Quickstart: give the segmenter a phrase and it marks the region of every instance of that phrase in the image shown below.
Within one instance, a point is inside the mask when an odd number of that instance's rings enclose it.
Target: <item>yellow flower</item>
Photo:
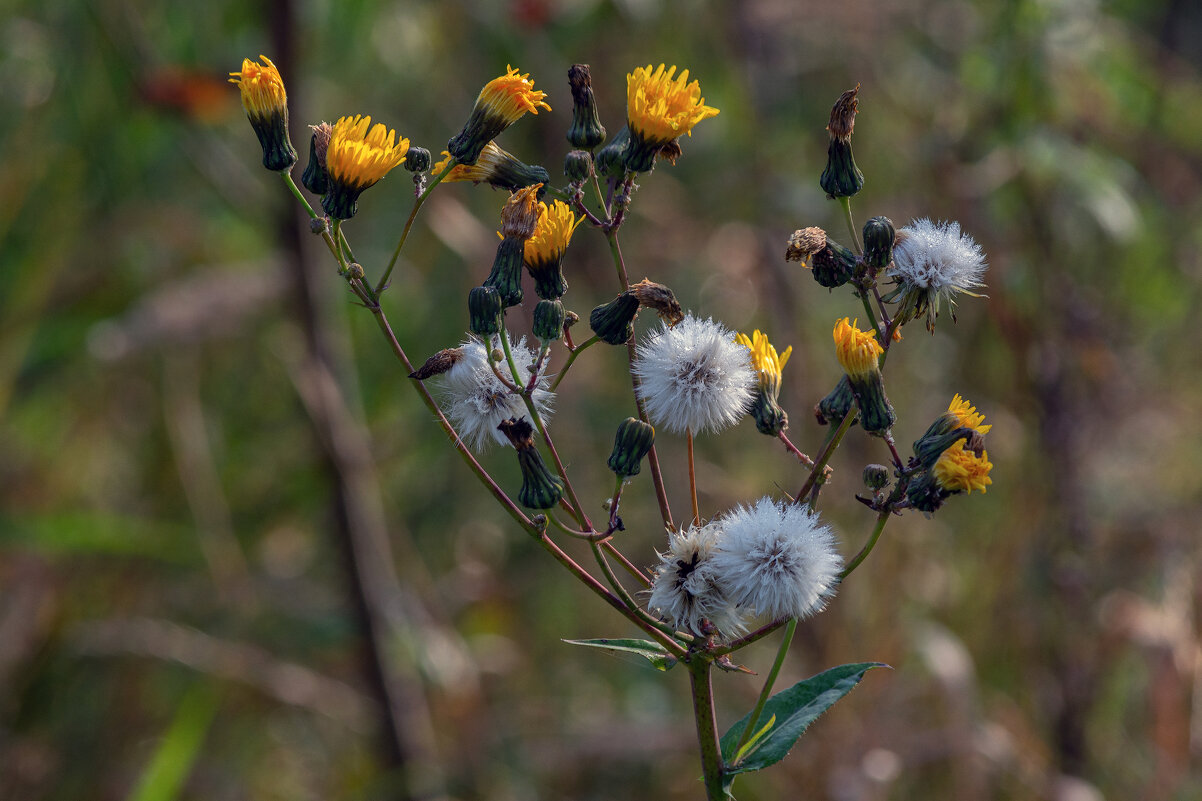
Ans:
[[[263,65],[245,58],[240,72],[230,72],[229,82],[238,85],[243,105],[263,149],[263,165],[271,171],[285,171],[290,169],[297,159],[297,155],[290,141],[288,130],[288,113],[286,91],[278,69],[266,56],[260,55]]]
[[[391,170],[403,161],[411,143],[382,124],[371,126],[371,116],[342,117],[335,123],[326,154],[326,167],[329,178],[329,190],[323,199],[323,207],[334,219],[349,219],[356,212],[356,202],[359,194],[379,181]]]
[[[525,164],[493,142],[489,142],[484,147],[474,165],[456,164],[442,181],[443,183],[470,181],[476,183],[485,182],[495,187],[513,191],[537,183],[550,184],[550,175],[542,166]],[[431,174],[436,176],[442,173],[451,162],[452,157],[448,151],[443,150],[443,158],[431,168]]]
[[[989,475],[992,465],[989,461],[987,451],[983,450],[980,456],[958,443],[948,449],[940,456],[933,469],[936,484],[945,492],[955,492],[962,491],[970,494],[974,489],[984,493],[992,481]]]
[[[448,142],[448,151],[459,164],[474,165],[486,144],[519,119],[527,112],[537,114],[539,109],[552,110],[545,101],[546,93],[534,90],[534,82],[529,79],[529,74],[520,74],[517,69],[507,66],[506,74],[494,79],[485,85],[478,96],[468,121],[460,133]]]
[[[948,407],[948,414],[955,417],[960,426],[970,428],[981,434],[987,434],[992,428],[992,424],[983,424],[985,416],[977,411],[967,400],[956,394]]]
[[[779,354],[767,337],[756,329],[750,338],[741,332],[736,335],[736,341],[749,349],[751,356],[752,368],[757,372],[760,387],[770,392],[773,398],[778,396],[782,370],[791,355],[792,347],[788,347],[784,352]]]
[[[287,97],[282,77],[273,62],[262,54],[263,65],[244,57],[241,72],[231,72],[229,82],[239,85],[243,106],[250,117],[266,118],[274,114],[287,114]]]
[[[719,110],[705,105],[698,81],[688,82],[688,69],[684,70],[674,78],[676,66],[666,69],[663,63],[657,69],[650,66],[637,68],[627,76],[627,112],[630,129],[650,143],[661,146],[685,134],[691,135],[691,128],[702,120],[718,115]]]
[[[838,358],[846,373],[853,378],[878,373],[878,359],[884,350],[871,333],[861,331],[846,316],[836,323],[833,333]]]
[[[568,205],[561,200],[554,200],[550,206],[545,203],[539,203],[539,216],[534,233],[525,243],[524,257],[527,265],[536,265],[561,261],[575,230],[584,220],[583,216],[577,218]]]

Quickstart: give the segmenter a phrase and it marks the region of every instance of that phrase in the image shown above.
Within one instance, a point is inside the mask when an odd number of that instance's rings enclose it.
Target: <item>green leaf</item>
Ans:
[[[773,724],[767,734],[762,730],[757,734],[758,746],[744,748],[740,763],[733,758],[735,749],[748,722],[749,714],[734,724],[721,739],[722,759],[730,766],[725,770],[728,775],[758,770],[780,761],[789,751],[811,723],[858,684],[868,670],[878,667],[889,667],[881,663],[868,662],[843,665],[830,669],[800,682],[774,695],[767,701],[761,714],[761,720],[767,718]]]
[[[657,643],[636,639],[618,639],[600,638],[598,639],[574,640],[563,639],[565,643],[608,650],[613,652],[624,653],[632,653],[647,659],[657,670],[666,671],[673,667],[678,661]]]
[[[758,731],[740,748],[733,761],[737,762],[742,759],[749,753],[756,748],[761,739],[772,729],[776,721],[775,714]]]

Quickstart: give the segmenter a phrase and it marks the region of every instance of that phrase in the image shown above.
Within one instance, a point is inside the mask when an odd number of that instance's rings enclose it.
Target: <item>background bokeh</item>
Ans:
[[[988,416],[994,482],[987,495],[955,498],[933,518],[902,516],[826,612],[801,627],[780,686],[841,662],[889,662],[816,723],[784,763],[736,784],[740,799],[1190,799],[1202,797],[1202,657],[1197,637],[1202,381],[1197,314],[1202,273],[1202,8],[1180,0],[850,0],[841,3],[518,0],[496,3],[285,0],[191,4],[146,0],[11,2],[0,23],[0,799],[694,799],[702,795],[684,679],[559,641],[634,633],[531,543],[491,504],[432,423],[366,312],[356,307],[276,177],[261,169],[259,148],[225,73],[263,52],[278,63],[289,88],[294,140],[307,151],[307,123],[366,112],[436,153],[461,125],[480,86],[510,63],[531,73],[555,110],[525,119],[503,136],[504,147],[559,174],[570,110],[566,68],[589,62],[606,126],[622,126],[625,73],[648,62],[687,66],[721,116],[700,125],[677,165],[645,177],[622,235],[631,275],[668,283],[687,307],[794,348],[782,395],[794,441],[812,453],[824,435],[808,411],[840,375],[829,344],[833,319],[859,309],[849,292],[828,293],[782,256],[789,232],[813,224],[843,235],[837,207],[819,190],[830,104],[845,89],[862,84],[854,148],[868,182],[853,204],[858,217],[957,219],[989,253],[988,299],[969,300],[931,336],[911,325],[886,371],[904,446],[960,391]],[[503,194],[457,183],[436,190],[407,248],[384,306],[415,361],[462,338],[465,292],[488,272]],[[557,403],[557,444],[594,507],[612,486],[604,465],[614,425],[632,411],[619,350],[585,352]],[[697,444],[703,508],[710,513],[800,484],[797,462],[747,423]],[[369,274],[378,275],[411,204],[410,179],[399,170],[366,194],[348,231]],[[853,429],[821,506],[851,555],[870,531],[873,515],[853,500],[861,465],[888,455]],[[585,314],[616,291],[604,239],[582,227],[568,255],[569,307]],[[624,498],[622,548],[645,565],[664,544],[645,473]],[[721,727],[745,713],[759,685],[750,676],[717,675]],[[660,438],[675,508],[686,508],[683,442]],[[506,451],[492,450],[483,460],[510,487],[519,479]],[[762,673],[775,652],[770,640],[742,653]]]

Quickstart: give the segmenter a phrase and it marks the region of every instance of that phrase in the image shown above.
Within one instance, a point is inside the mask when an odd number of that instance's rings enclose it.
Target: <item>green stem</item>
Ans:
[[[859,566],[873,549],[878,541],[891,515],[891,511],[887,508],[880,512],[873,531],[868,541],[859,552],[838,575],[838,581],[842,582],[847,576]]]
[[[839,201],[844,213],[845,220],[850,234],[853,247],[857,255],[863,255],[862,247],[859,240],[859,235],[855,227],[850,205],[850,197],[839,197]]]
[[[697,526],[700,522],[699,505],[696,479],[694,453],[694,440],[691,428],[686,428],[686,434],[689,482],[693,515],[693,525]]]
[[[736,747],[733,753],[737,754],[748,741],[756,733],[756,727],[765,705],[770,696],[777,677],[781,669],[797,627],[797,619],[793,618],[786,623],[785,631],[772,667],[768,674]]]
[[[862,289],[857,289],[857,293],[861,299],[873,332],[878,341],[883,344],[885,335],[881,331],[866,292]]]
[[[549,389],[554,393],[580,352],[599,341],[599,337],[595,335],[574,348],[570,353],[568,358]]]
[[[456,165],[456,161],[452,158],[445,169],[437,176],[431,182],[417,198],[406,222],[401,235],[387,267],[375,289],[375,295],[380,295],[387,286],[390,277],[418,213],[430,193],[450,172]]]
[[[316,219],[322,217],[314,209],[294,182],[289,172],[281,172],[280,175],[286,185],[294,196],[303,206],[311,218]]]
[[[621,250],[617,238],[617,231],[612,229],[606,231],[606,235],[614,260],[620,283],[623,291],[629,289],[629,284],[628,275]]]
[[[708,801],[724,801],[727,797],[722,785],[723,773],[723,764],[717,730],[711,679],[711,663],[708,659],[696,658],[688,663],[694,711],[705,785]]]
[[[656,447],[652,445],[648,452],[648,462],[657,499],[663,521],[667,530],[676,531],[672,518]],[[643,401],[639,393],[639,381],[633,370],[633,366],[636,356],[636,349],[633,342],[628,342],[627,346],[629,362],[632,368],[630,372],[638,417],[644,423],[650,426],[650,421],[645,409]]]
[[[646,623],[654,627],[670,637],[676,638],[676,632],[672,627],[649,614],[643,610],[620,582],[605,556],[599,543],[593,540],[590,544],[597,562],[610,585],[616,594]],[[681,647],[675,655],[679,658],[685,653]]]
[[[825,468],[850,426],[856,415],[854,407],[844,417],[839,427],[827,442],[823,450],[818,456],[807,480],[795,498],[794,503],[800,503],[807,502],[806,497],[825,473]],[[814,504],[812,498],[808,502],[812,511]]]

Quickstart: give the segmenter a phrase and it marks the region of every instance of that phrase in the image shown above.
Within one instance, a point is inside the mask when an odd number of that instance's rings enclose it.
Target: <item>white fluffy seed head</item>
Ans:
[[[464,357],[442,376],[446,414],[464,441],[474,450],[481,451],[492,441],[508,445],[508,440],[496,427],[510,417],[528,416],[528,412],[521,398],[509,390],[494,374],[488,362],[489,349],[479,340],[471,339],[460,346]],[[529,366],[537,360],[537,354],[526,346],[524,336],[516,345],[510,342],[521,385],[525,386],[530,377]],[[554,395],[546,389],[546,375],[539,378],[532,396],[536,408],[544,421],[549,418]],[[499,365],[502,375],[510,376],[508,365],[503,360]],[[493,335],[491,345],[500,345],[499,335]]]
[[[721,537],[721,528],[713,521],[702,526],[695,526],[670,534],[668,551],[659,555],[660,563],[655,569],[648,607],[659,613],[678,629],[704,636],[700,622],[707,619],[727,638],[745,631],[745,620],[718,581],[712,559]]]
[[[982,277],[987,267],[982,249],[969,235],[962,233],[957,222],[934,222],[927,217],[913,221],[899,232],[899,241],[893,252],[893,265],[888,274],[916,287],[948,296],[983,286]]]
[[[728,597],[741,607],[773,620],[803,618],[822,610],[836,587],[843,560],[836,549],[832,531],[804,507],[794,504],[781,505],[766,496],[750,507],[739,507],[721,519],[722,537],[711,558],[712,569]]]
[[[639,345],[634,370],[639,380],[639,394],[653,423],[675,433],[708,431],[716,432],[737,422],[747,413],[753,399],[756,377],[751,365],[749,349],[735,342],[733,333],[711,319],[702,320],[689,314],[673,328],[665,325],[652,333]]]

